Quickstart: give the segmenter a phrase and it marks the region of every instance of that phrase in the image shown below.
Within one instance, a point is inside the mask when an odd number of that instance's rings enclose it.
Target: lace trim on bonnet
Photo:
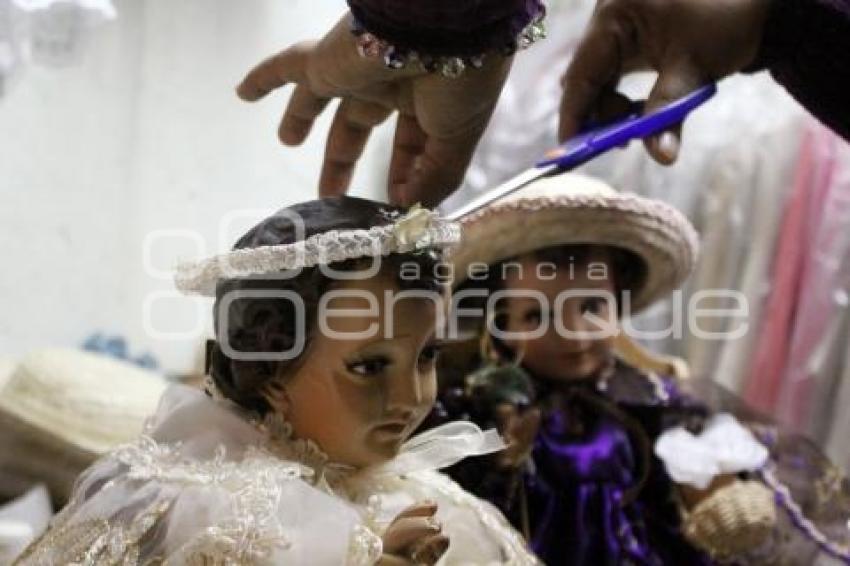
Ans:
[[[394,212],[386,212],[394,220],[391,224],[371,227],[367,230],[330,230],[293,243],[236,250],[200,261],[184,263],[178,266],[175,277],[176,287],[185,293],[214,296],[217,280],[224,279],[276,273],[283,271],[328,264],[349,259],[384,256],[394,253],[408,253],[422,250],[450,248],[459,243],[461,234],[459,224],[442,219],[437,213],[415,205],[404,215]]]

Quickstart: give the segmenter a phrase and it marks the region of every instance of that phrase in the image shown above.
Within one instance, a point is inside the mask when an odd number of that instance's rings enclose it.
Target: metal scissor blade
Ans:
[[[445,215],[444,218],[451,221],[456,221],[525,186],[535,180],[548,175],[555,171],[559,167],[556,165],[550,165],[543,167],[536,167],[526,170],[493,189],[488,191],[452,212]]]

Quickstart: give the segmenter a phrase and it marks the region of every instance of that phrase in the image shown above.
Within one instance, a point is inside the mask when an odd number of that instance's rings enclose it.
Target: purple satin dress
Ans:
[[[834,558],[850,565],[850,482],[809,440],[785,433],[768,418],[755,413],[738,399],[710,381],[692,379],[681,385],[673,380],[649,376],[620,362],[601,388],[595,381],[573,383],[557,391],[547,390],[545,381],[537,380],[536,404],[544,413],[533,448],[530,466],[516,474],[496,467],[488,457],[470,458],[446,470],[463,488],[497,505],[516,528],[525,533],[534,552],[548,565],[706,565],[714,562],[683,538],[673,483],[651,449],[658,436],[669,427],[683,425],[696,431],[710,413],[730,412],[746,423],[770,452],[771,481],[764,484],[774,491],[777,504],[777,524],[768,541],[737,558],[736,564],[787,564],[797,566],[814,564],[820,556]],[[426,428],[446,420],[471,419],[486,428],[496,424],[463,388],[444,386],[439,402]]]
[[[650,449],[655,438],[667,427],[702,419],[705,414],[702,407],[681,396],[670,381],[660,380],[653,382],[633,368],[620,363],[602,391],[592,383],[578,383],[572,391],[539,391],[538,402],[545,410],[533,450],[531,466],[519,476],[508,477],[482,459],[470,459],[446,471],[465,488],[499,506],[518,530],[527,530],[532,549],[548,565],[699,565],[713,562],[687,542],[681,534],[679,513],[673,495],[673,484]]]
[[[536,440],[533,454],[534,470],[524,474],[523,482],[531,519],[531,547],[548,564],[629,564],[652,565],[681,564],[710,564],[709,560],[683,539],[679,531],[679,517],[671,492],[672,485],[661,465],[652,455],[641,454],[633,434],[615,417],[599,413],[582,401],[573,399],[565,406],[546,413]],[[657,429],[664,412],[664,406],[620,404],[619,408],[648,429]],[[630,493],[641,481],[644,466],[648,467],[647,476],[633,500]],[[570,412],[582,412],[580,431],[571,422],[576,418]]]

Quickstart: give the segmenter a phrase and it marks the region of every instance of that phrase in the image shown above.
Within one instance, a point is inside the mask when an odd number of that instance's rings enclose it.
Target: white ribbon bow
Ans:
[[[376,468],[374,472],[380,474],[402,475],[410,472],[443,469],[471,456],[477,456],[500,451],[508,447],[495,429],[483,431],[474,423],[467,421],[453,421],[412,437],[402,445],[398,454],[393,460]]]

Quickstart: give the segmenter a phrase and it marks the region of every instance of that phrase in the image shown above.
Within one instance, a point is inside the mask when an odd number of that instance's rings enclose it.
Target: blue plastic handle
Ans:
[[[709,84],[651,113],[644,115],[637,111],[616,122],[581,133],[548,153],[545,159],[537,163],[538,168],[555,165],[559,169],[565,170],[572,169],[614,148],[625,146],[632,140],[649,137],[683,121],[688,114],[708,100],[716,93],[716,84]]]

